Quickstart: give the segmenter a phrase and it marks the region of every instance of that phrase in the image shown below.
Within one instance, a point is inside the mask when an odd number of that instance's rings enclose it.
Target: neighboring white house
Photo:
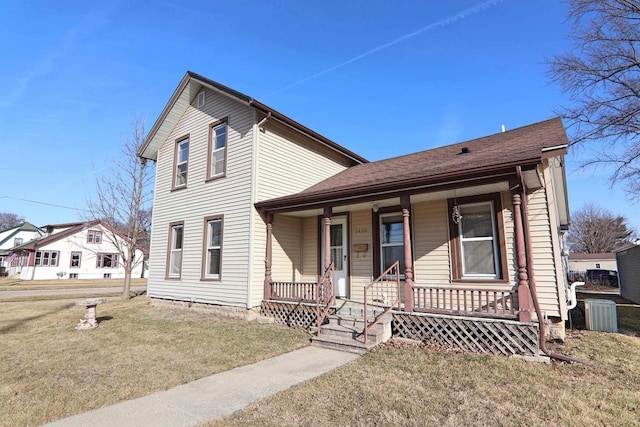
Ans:
[[[19,225],[0,231],[0,267],[8,267],[5,259],[9,253],[11,248],[31,241],[42,236],[44,231],[30,223],[26,222],[21,222]]]
[[[593,269],[618,270],[615,253],[611,252],[605,253],[570,253],[568,261],[570,271],[582,272]]]
[[[124,278],[124,270],[118,250],[108,237],[108,225],[98,220],[93,221],[45,226],[46,234],[42,237],[12,248],[9,277],[18,277],[23,280],[64,279]],[[132,278],[142,277],[144,253],[138,249],[135,259],[135,266],[132,272]]]

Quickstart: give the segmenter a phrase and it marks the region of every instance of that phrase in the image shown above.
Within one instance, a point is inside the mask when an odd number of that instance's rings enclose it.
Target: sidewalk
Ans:
[[[360,357],[359,355],[311,346],[249,365],[243,366],[164,391],[66,418],[46,425],[49,426],[82,427],[90,425],[94,427],[109,426],[125,427],[130,426],[196,426],[203,422],[223,417],[244,408],[254,402],[330,371]]]

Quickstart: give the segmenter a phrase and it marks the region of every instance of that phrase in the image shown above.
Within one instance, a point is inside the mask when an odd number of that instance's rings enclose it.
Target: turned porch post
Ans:
[[[330,206],[324,208],[324,262],[325,272],[331,263],[331,259],[330,232],[331,232],[330,227],[331,225],[332,207]]]
[[[272,263],[272,233],[273,213],[267,213],[266,216],[266,248],[265,269],[264,292],[264,299],[267,300],[271,299]]]
[[[518,271],[518,289],[517,287],[519,310],[519,320],[525,322],[530,322],[532,319],[532,302],[528,278],[526,257],[525,248],[525,241],[521,205],[521,196],[516,188],[512,195],[512,198],[516,246],[516,256]]]
[[[401,201],[403,220],[403,239],[404,245],[405,273],[404,295],[405,305],[405,311],[409,312],[413,312],[414,305],[413,296],[413,278],[412,255],[411,247],[410,224],[410,196],[401,196]]]

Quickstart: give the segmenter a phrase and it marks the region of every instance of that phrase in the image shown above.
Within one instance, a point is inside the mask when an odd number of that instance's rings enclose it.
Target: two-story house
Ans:
[[[187,72],[152,128],[139,154],[157,162],[148,294],[153,300],[226,307],[227,313],[244,316],[262,306],[264,301],[293,304],[275,311],[289,313],[304,304],[315,305],[318,318],[341,301],[372,303],[411,313],[499,318],[529,324],[546,319],[560,329],[567,316],[561,232],[569,225],[564,159],[568,142],[561,120],[553,119],[474,140],[372,163],[252,98],[192,72]]]

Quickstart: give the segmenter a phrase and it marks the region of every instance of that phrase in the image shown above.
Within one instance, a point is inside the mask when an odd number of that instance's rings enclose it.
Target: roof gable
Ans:
[[[221,95],[226,96],[263,113],[268,117],[279,121],[350,159],[356,163],[365,163],[366,159],[295,121],[262,103],[242,93],[188,70],[151,129],[138,153],[143,158],[157,160],[158,151],[166,140],[194,99],[203,87],[212,90]]]
[[[63,226],[64,230],[36,239],[13,248],[15,251],[22,250],[32,251],[83,231],[97,226],[101,226],[108,230],[112,230],[110,226],[101,220],[92,220],[92,221],[77,223],[50,225],[48,229],[61,228],[58,226]],[[121,233],[114,231],[119,237],[124,239],[126,237]]]
[[[42,235],[42,230],[30,223],[25,222],[18,225],[1,231],[0,234],[0,245],[2,245],[8,241],[19,233],[23,231],[28,232],[38,232]]]

